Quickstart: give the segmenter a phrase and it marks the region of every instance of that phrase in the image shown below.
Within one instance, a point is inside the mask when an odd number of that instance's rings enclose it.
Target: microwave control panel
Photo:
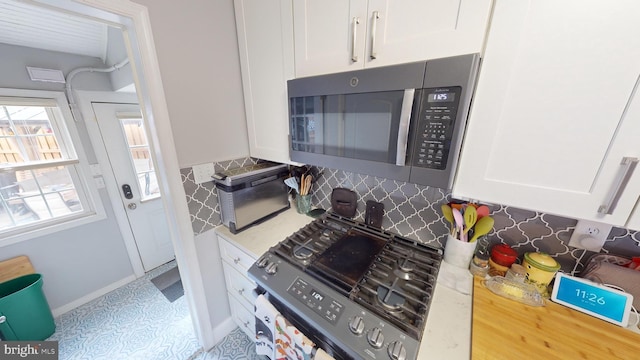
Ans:
[[[446,169],[448,157],[455,128],[461,93],[461,87],[439,87],[439,88],[424,89],[420,112],[419,121],[417,125],[416,132],[415,145],[413,150],[412,165],[419,167],[440,170]]]

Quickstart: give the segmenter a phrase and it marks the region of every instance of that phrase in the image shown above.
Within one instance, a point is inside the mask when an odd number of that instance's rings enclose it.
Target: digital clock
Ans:
[[[571,276],[563,273],[557,273],[555,279],[551,300],[555,302],[590,315],[623,327],[627,327],[633,299],[632,295],[619,290],[602,285],[597,284],[588,280]]]

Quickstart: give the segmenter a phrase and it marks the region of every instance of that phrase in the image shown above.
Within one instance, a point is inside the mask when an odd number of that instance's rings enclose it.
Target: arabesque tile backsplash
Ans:
[[[385,212],[382,228],[437,247],[444,247],[448,230],[448,222],[441,216],[440,205],[451,200],[451,195],[447,190],[326,168],[311,167],[311,172],[317,175],[312,190],[312,206],[330,210],[330,197],[333,188],[344,187],[355,191],[358,195],[358,209],[355,218],[360,221],[364,220],[365,204],[367,200],[373,200],[384,204]],[[537,251],[546,252],[558,260],[565,272],[578,273],[582,268],[584,263],[593,253],[582,249],[578,249],[568,246],[570,237],[578,220],[501,205],[490,205],[491,215],[495,220],[494,229],[487,235],[491,245],[499,242],[511,245],[522,256],[525,252]],[[194,233],[199,234],[222,224],[215,186],[212,182],[195,184],[191,167],[180,170],[187,198]],[[640,232],[614,227],[601,252],[629,256],[640,256]],[[214,163],[216,171],[229,169],[255,163],[258,159],[245,158],[234,160]]]

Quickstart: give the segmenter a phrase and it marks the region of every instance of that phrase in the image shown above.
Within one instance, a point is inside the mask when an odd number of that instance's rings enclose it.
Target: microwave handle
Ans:
[[[397,142],[396,161],[396,165],[401,166],[405,165],[408,142],[409,129],[412,111],[415,92],[415,89],[405,89],[403,99],[401,111]]]

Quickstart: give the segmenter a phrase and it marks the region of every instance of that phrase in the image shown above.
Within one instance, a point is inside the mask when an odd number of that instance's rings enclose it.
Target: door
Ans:
[[[163,206],[146,133],[146,128],[138,106],[134,104],[92,103],[92,105],[113,173],[119,188],[122,205],[125,209],[128,219],[145,272],[149,271],[173,259],[174,254]]]

